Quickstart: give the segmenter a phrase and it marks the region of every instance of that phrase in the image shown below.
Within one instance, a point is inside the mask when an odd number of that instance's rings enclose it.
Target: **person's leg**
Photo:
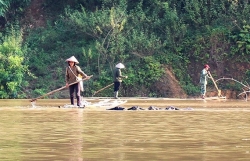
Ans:
[[[114,98],[117,99],[118,98],[118,94],[119,88],[121,84],[121,82],[114,82]]]
[[[201,84],[201,96],[204,100],[205,97],[206,89],[206,84]]]
[[[71,105],[74,105],[74,86],[72,84],[70,87],[69,85],[69,89],[70,99]]]
[[[77,101],[77,106],[80,106],[81,105],[80,98],[80,92],[81,94],[80,87],[80,83],[76,83],[78,84],[75,84],[75,88]]]

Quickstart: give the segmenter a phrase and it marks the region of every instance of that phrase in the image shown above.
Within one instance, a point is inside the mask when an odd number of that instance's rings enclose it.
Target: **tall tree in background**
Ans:
[[[22,47],[22,34],[18,32],[16,32],[12,29],[9,34],[3,37],[2,36],[0,47],[0,74],[1,72],[0,79],[0,98],[16,98],[23,82],[24,73],[27,72],[27,65],[24,65],[24,53],[25,55],[24,47]]]

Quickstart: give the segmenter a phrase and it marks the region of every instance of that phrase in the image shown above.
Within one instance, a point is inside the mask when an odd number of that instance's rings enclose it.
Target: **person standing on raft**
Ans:
[[[200,87],[201,85],[200,90],[202,100],[203,99],[205,99],[206,92],[207,80],[209,78],[211,78],[207,75],[210,73],[209,68],[210,68],[208,64],[207,64],[205,65],[204,66],[204,67],[200,74]]]
[[[79,80],[78,75],[81,75],[83,79],[84,78],[85,78],[89,79],[90,77],[83,72],[80,67],[75,64],[79,64],[78,60],[73,56],[72,56],[65,61],[68,63],[68,67],[66,69],[65,79],[66,83],[66,87],[70,87],[69,88],[70,99],[71,105],[74,105],[74,91],[77,101],[77,106],[80,107],[81,105],[80,95],[83,84],[80,83],[81,81],[75,84],[69,86],[69,84],[73,83]]]
[[[128,78],[128,76],[122,76],[121,68],[122,69],[126,67],[121,63],[119,63],[115,66],[116,68],[114,72],[114,98],[117,99],[118,99],[118,92],[123,78]]]

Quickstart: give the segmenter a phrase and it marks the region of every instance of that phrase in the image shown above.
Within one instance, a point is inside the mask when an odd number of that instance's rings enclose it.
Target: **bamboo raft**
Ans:
[[[105,99],[94,103],[86,101],[87,100],[83,100],[81,101],[81,105],[82,106],[78,107],[74,105],[68,105],[68,104],[61,106],[58,107],[61,108],[103,108],[101,109],[106,108],[110,108],[120,106],[126,103],[127,101],[128,100],[112,99]]]

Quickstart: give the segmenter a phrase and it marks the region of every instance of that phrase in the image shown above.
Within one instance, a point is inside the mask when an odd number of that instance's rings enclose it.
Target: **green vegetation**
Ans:
[[[1,59],[0,69],[1,73],[0,78],[0,98],[16,98],[19,91],[19,93],[23,90],[21,89],[22,85],[21,84],[25,82],[23,81],[24,77],[24,73],[28,73],[28,68],[27,64],[25,64],[24,60],[25,50],[25,46],[21,46],[22,40],[22,33],[17,32],[13,29],[11,29],[6,36],[2,37],[2,41],[0,47],[0,61]]]
[[[51,0],[39,0],[40,7],[39,12],[44,18],[41,26],[30,27],[40,19],[26,19],[25,14],[29,8],[33,8],[36,0],[20,0],[16,1],[10,0],[8,1],[0,1],[0,21],[4,23],[1,32],[0,60],[4,62],[0,66],[1,98],[21,98],[34,97],[48,92],[64,85],[65,59],[73,55],[78,59],[84,72],[95,77],[85,83],[86,90],[84,95],[91,96],[93,92],[111,83],[113,69],[116,63],[121,62],[125,64],[126,68],[122,74],[128,75],[128,79],[123,82],[122,96],[137,96],[141,94],[141,89],[146,89],[144,95],[153,96],[160,96],[154,91],[153,84],[163,76],[165,67],[170,67],[182,87],[188,95],[196,95],[199,90],[197,82],[203,64],[208,63],[213,65],[213,72],[221,76],[230,75],[232,71],[237,71],[236,66],[228,66],[227,63],[249,63],[250,37],[250,2],[246,1],[214,0],[178,0],[141,0],[137,1],[127,0],[93,0],[88,3],[82,0],[67,0],[62,3]],[[249,70],[243,72],[238,78],[244,81],[249,81]],[[102,91],[102,96],[110,96],[110,90]],[[8,31],[13,24],[17,24],[11,35]]]

